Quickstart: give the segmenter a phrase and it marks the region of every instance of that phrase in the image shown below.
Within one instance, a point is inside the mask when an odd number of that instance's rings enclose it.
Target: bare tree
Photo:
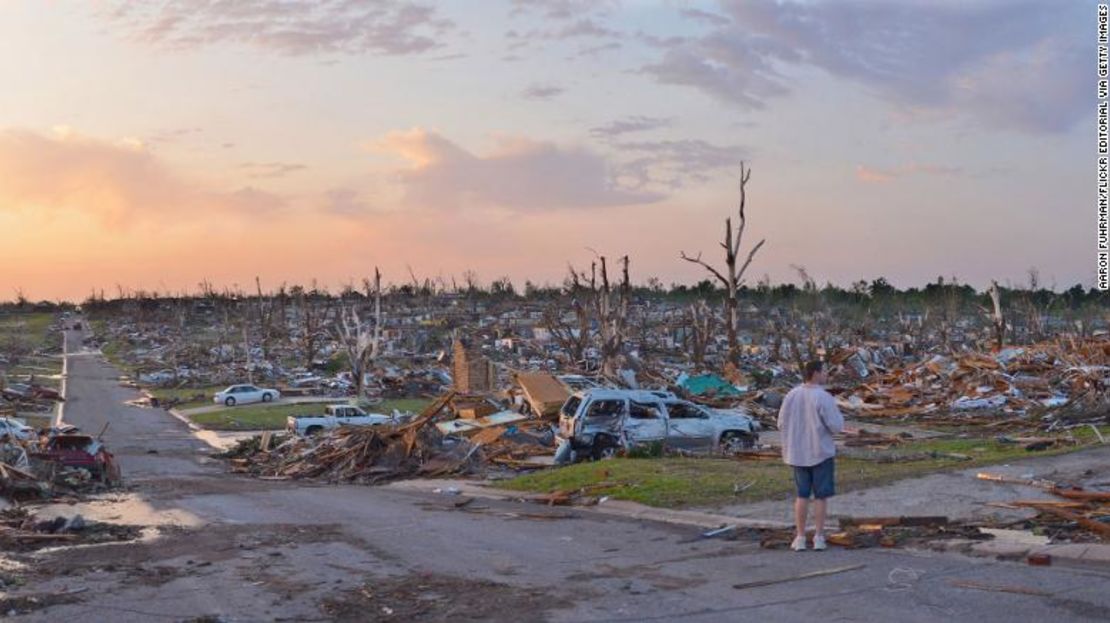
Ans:
[[[260,282],[260,278],[256,275],[256,299],[255,301],[256,319],[259,329],[259,345],[264,359],[269,360],[270,346],[273,333],[273,327],[274,307],[273,302],[269,296],[263,293]]]
[[[598,347],[602,361],[602,373],[615,380],[622,361],[631,292],[628,255],[621,258],[621,281],[614,287],[609,278],[607,258],[599,255],[591,265],[589,274],[571,269],[571,278],[572,289],[583,293],[585,313],[577,312],[582,330],[588,329],[590,315],[596,320]]]
[[[594,299],[596,314],[599,324],[599,335],[601,343],[602,370],[604,374],[615,377],[621,360],[626,331],[631,289],[629,274],[629,259],[627,255],[621,258],[621,280],[615,291],[611,288],[607,270],[607,265],[605,256],[599,256],[601,284],[594,289],[595,294]]]
[[[341,345],[348,359],[348,364],[354,378],[357,400],[362,397],[364,379],[364,375],[371,364],[378,357],[382,325],[381,320],[381,272],[376,266],[373,291],[374,295],[374,321],[372,326],[364,323],[359,316],[357,301],[352,301],[340,311],[339,322],[334,331],[335,338]]]
[[[737,225],[734,231],[732,217],[726,217],[724,240],[719,244],[725,251],[725,259],[726,269],[724,273],[703,260],[701,253],[692,257],[684,252],[680,252],[681,259],[700,265],[721,282],[727,293],[725,301],[725,321],[729,346],[728,359],[734,363],[738,362],[740,349],[737,334],[739,307],[739,289],[743,282],[743,276],[756,254],[765,243],[764,238],[751,248],[744,263],[738,266],[738,259],[746,224],[746,187],[752,172],[741,162],[740,181],[740,196]]]
[[[589,311],[585,303],[586,289],[580,281],[577,273],[572,267],[565,285],[565,291],[574,315],[574,324],[565,321],[563,312],[566,301],[556,300],[546,306],[543,311],[542,325],[547,328],[562,350],[569,353],[575,363],[581,361],[590,342],[590,318]]]
[[[687,331],[685,336],[685,341],[693,363],[699,366],[704,365],[707,349],[716,327],[716,318],[706,301],[702,299],[688,306],[685,312],[686,325]]]
[[[335,299],[329,296],[325,298],[323,305],[319,304],[316,297],[317,289],[314,281],[312,291],[307,293],[301,288],[294,288],[294,302],[297,310],[300,327],[299,343],[300,349],[303,355],[306,368],[310,368],[321,349],[327,334],[326,327],[333,310]]]
[[[979,306],[991,323],[993,332],[995,348],[1000,349],[1004,348],[1007,326],[1007,324],[1002,312],[1001,305],[1001,294],[997,281],[992,281],[992,285],[988,292],[992,305],[991,309],[981,306]]]
[[[1048,338],[1048,330],[1045,323],[1045,319],[1057,299],[1056,295],[1050,295],[1042,308],[1038,303],[1038,298],[1040,298],[1042,286],[1038,269],[1034,267],[1028,270],[1028,288],[1023,297],[1023,302],[1026,330],[1028,334],[1028,339],[1032,342],[1039,342]]]
[[[814,279],[810,275],[804,266],[796,265],[790,267],[797,272],[802,283],[803,303],[802,309],[798,309],[798,304],[794,303],[795,315],[800,317],[808,325],[806,338],[808,358],[816,358],[819,350],[828,348],[827,328],[824,321],[826,316],[826,307],[824,298]]]

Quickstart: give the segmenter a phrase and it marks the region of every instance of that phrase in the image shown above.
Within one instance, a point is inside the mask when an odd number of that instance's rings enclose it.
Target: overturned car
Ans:
[[[694,452],[716,452],[731,453],[754,447],[759,438],[760,423],[740,409],[726,410],[708,408],[682,399],[669,391],[627,390],[595,388],[573,394],[564,404],[560,412],[558,433],[560,446],[556,456],[556,463],[567,463],[587,458],[600,459],[613,456],[620,450],[658,443],[665,447]]]

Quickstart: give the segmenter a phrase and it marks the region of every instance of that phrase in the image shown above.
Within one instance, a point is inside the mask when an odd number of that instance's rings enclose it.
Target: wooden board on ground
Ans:
[[[560,408],[570,396],[570,392],[566,386],[553,375],[544,373],[519,373],[517,377],[517,381],[524,393],[525,398],[531,406],[534,414],[539,417],[550,417],[557,416]]]
[[[771,585],[816,577],[831,575],[864,568],[865,564],[858,564],[846,566],[826,569],[803,573],[796,575],[772,579],[752,581],[733,585],[734,589],[744,589]]]

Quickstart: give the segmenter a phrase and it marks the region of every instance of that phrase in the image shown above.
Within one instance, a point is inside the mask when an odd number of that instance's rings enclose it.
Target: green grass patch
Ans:
[[[364,411],[391,414],[394,409],[404,412],[420,413],[424,409],[432,403],[432,400],[421,398],[406,398],[402,399],[390,399],[374,405],[363,405]]]
[[[106,320],[102,319],[89,320],[88,327],[89,329],[94,336],[103,337],[108,335],[108,324]]]
[[[303,415],[322,412],[324,404],[307,404],[275,405],[260,405],[256,404],[232,407],[211,412],[195,414],[189,416],[194,423],[213,430],[269,430],[284,429],[287,417],[291,415]]]
[[[7,380],[11,383],[29,383],[33,380],[34,385],[60,390],[61,384],[61,378],[45,373],[40,370],[36,370],[33,375],[24,370],[12,370],[7,375]]]
[[[592,494],[633,501],[656,507],[711,507],[789,497],[794,489],[791,469],[775,460],[758,461],[717,458],[668,458],[619,458],[550,469],[499,482],[497,486],[512,490],[532,492],[575,491],[589,486]],[[1049,455],[1062,454],[1089,447],[1096,435],[1088,428],[1072,431],[1081,444],[1035,452],[1026,451],[1022,444],[1001,443],[993,439],[942,439],[903,444],[894,451],[876,452],[874,457],[851,458],[842,456],[837,459],[837,486],[840,493],[881,485],[907,478]],[[1103,436],[1110,436],[1110,427],[1103,427]],[[966,455],[969,459],[964,460],[950,455]],[[876,460],[882,454],[884,461]]]
[[[35,375],[37,382],[41,381],[45,385],[50,384],[51,380],[57,383],[58,379],[51,379],[47,377],[60,375],[63,367],[62,357],[44,356],[29,356],[21,358],[18,364],[10,368],[7,372],[9,376],[24,376]]]
[[[101,352],[107,362],[125,372],[133,375],[134,372],[129,365],[125,362],[124,355],[127,350],[127,346],[122,341],[114,340],[110,340],[101,345]]]
[[[194,388],[151,388],[146,390],[161,401],[170,401],[177,399],[183,401],[176,405],[176,408],[185,409],[213,405],[212,398],[214,394],[228,387],[224,386],[214,386]]]
[[[0,344],[18,342],[30,349],[41,349],[51,352],[60,352],[62,342],[61,333],[50,330],[55,321],[55,314],[48,312],[15,312],[0,315]]]
[[[285,428],[287,416],[294,415],[322,414],[328,403],[315,403],[285,404],[254,404],[221,409],[217,411],[189,415],[194,423],[212,430],[277,430]],[[394,408],[403,411],[419,411],[431,401],[421,399],[390,400],[368,407],[366,411],[390,414]],[[345,403],[345,399],[337,398],[333,404]]]

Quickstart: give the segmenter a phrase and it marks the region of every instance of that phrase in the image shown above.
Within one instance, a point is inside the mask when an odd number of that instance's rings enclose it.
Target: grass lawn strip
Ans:
[[[190,419],[198,425],[213,430],[277,430],[285,428],[287,416],[294,415],[322,414],[327,403],[273,404],[256,404],[233,407],[211,412],[190,415]],[[431,401],[423,399],[399,399],[384,401],[366,408],[370,412],[389,414],[394,410],[418,412]],[[337,398],[334,403],[346,403],[345,399]]]
[[[591,486],[591,494],[638,502],[652,506],[668,508],[701,507],[759,501],[787,496],[793,489],[792,473],[788,467],[776,460],[757,461],[716,458],[621,458],[579,464],[537,472],[497,483],[503,489],[532,492],[574,491]],[[1072,431],[1079,444],[1036,452],[1025,451],[1021,444],[1001,443],[995,439],[940,439],[903,444],[885,461],[839,457],[837,464],[838,494],[875,486],[907,478],[1040,456],[1057,455],[1075,451],[1096,443],[1094,432],[1087,428]],[[943,456],[950,454],[962,454],[971,457],[965,460]],[[937,458],[919,458],[922,454],[937,453]],[[1103,436],[1110,434],[1110,427],[1102,427]],[[896,460],[897,455],[910,460]]]
[[[195,388],[151,388],[146,390],[161,401],[169,401],[176,398],[184,401],[177,404],[175,408],[186,409],[213,405],[212,396],[216,393],[225,389],[226,385]]]
[[[55,314],[48,312],[42,312],[16,313],[0,315],[0,340],[17,339],[26,340],[32,348],[42,349],[48,352],[61,352],[61,334],[50,330],[55,320]]]

